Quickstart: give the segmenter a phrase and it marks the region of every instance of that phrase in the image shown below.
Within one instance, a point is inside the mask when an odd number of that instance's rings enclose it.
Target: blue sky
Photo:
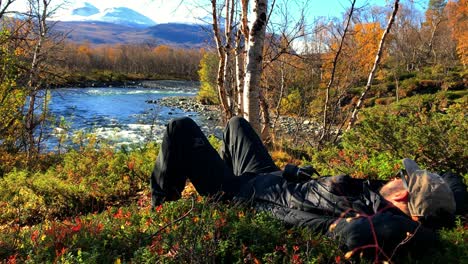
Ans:
[[[199,22],[201,18],[206,16],[210,5],[208,0],[67,0],[68,4],[64,5],[62,9],[57,12],[58,17],[66,20],[71,9],[82,6],[84,2],[88,2],[102,10],[107,8],[124,6],[131,8],[143,14],[158,23],[177,22],[189,22],[187,23]],[[317,16],[323,16],[328,17],[341,16],[345,9],[350,6],[349,0],[289,0],[289,12],[298,13],[300,4],[293,4],[299,2],[307,2],[306,11],[307,17],[311,19]],[[393,1],[385,0],[358,0],[358,6],[362,6],[367,4],[372,5],[391,5]],[[422,9],[426,7],[428,0],[411,0]],[[22,3],[27,2],[24,0],[18,0],[15,8],[21,9]],[[65,2],[60,0],[55,0],[55,4]]]

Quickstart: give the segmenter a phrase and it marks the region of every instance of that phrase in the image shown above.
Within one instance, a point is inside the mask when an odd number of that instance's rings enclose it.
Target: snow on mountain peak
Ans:
[[[72,10],[72,15],[82,16],[86,17],[94,15],[99,13],[101,11],[93,5],[85,1],[84,6],[76,8]]]
[[[93,5],[87,2],[85,2],[71,10],[71,13],[65,15],[58,18],[57,20],[62,21],[94,21],[112,23],[122,25],[137,27],[148,27],[156,25],[156,24],[153,20],[134,10],[126,7],[117,7],[107,8],[103,10],[100,10]]]
[[[137,26],[154,26],[156,23],[151,19],[132,9],[125,7],[114,7],[105,9],[102,13],[102,21],[107,22],[119,24],[123,24]]]

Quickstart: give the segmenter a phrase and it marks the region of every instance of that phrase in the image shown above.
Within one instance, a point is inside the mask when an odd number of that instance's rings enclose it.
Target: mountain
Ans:
[[[163,44],[182,47],[193,47],[195,48],[208,46],[212,39],[211,31],[205,26],[193,24],[172,23],[162,24],[157,24],[151,19],[132,9],[125,7],[118,7],[101,10],[90,3],[86,2],[77,5],[69,12],[55,19],[54,31],[66,33],[68,41],[79,43],[87,42],[94,45],[107,44],[113,45],[118,44],[137,44],[141,43],[158,44]]]
[[[141,43],[158,44],[162,44],[180,47],[193,48],[208,47],[212,42],[212,34],[207,26],[188,24],[172,23],[164,24],[160,24],[150,27],[142,28],[105,22],[91,21],[67,21],[69,22],[57,21],[54,26],[54,30],[58,32],[67,33],[67,37],[68,41],[79,43],[87,42],[94,45],[107,44],[113,45],[118,44],[137,44]]]
[[[90,3],[86,2],[72,9],[69,13],[63,14],[55,19],[59,21],[72,22],[80,21],[97,22],[105,22],[112,23],[120,25],[134,27],[138,27],[142,28],[157,25],[153,20],[134,10],[126,7],[121,7],[109,8],[102,10],[99,9]]]
[[[123,7],[118,7],[116,8],[109,8],[104,10],[100,18],[100,21],[113,23],[123,25],[141,27],[152,26],[156,24],[153,20],[129,8]]]
[[[170,43],[183,43],[188,45],[193,44],[204,44],[206,45],[211,42],[211,32],[207,26],[189,24],[173,23],[168,23],[166,24],[161,24],[148,28],[142,32],[146,35],[154,37]]]
[[[91,4],[86,2],[83,7],[79,7],[72,10],[71,13],[72,15],[76,16],[80,16],[87,17],[98,14],[100,12],[98,8]]]

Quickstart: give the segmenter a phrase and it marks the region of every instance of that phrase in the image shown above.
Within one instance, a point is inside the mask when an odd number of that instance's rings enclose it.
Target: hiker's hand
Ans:
[[[314,167],[310,165],[307,165],[303,167],[300,167],[300,170],[304,172],[309,175],[309,178],[313,177],[314,173],[315,174],[320,177],[320,175]]]
[[[283,176],[287,181],[296,182],[303,182],[308,181],[312,178],[310,173],[310,169],[308,170],[303,170],[305,169],[292,164],[287,164],[283,172]]]

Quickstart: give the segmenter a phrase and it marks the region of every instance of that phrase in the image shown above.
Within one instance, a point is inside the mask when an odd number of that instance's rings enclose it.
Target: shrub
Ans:
[[[392,110],[382,107],[376,107],[363,112],[363,120],[355,129],[344,135],[342,144],[344,149],[352,153],[358,153],[362,156],[375,157],[384,153],[389,157],[398,158],[409,157],[414,159],[419,163],[437,171],[453,170],[462,174],[467,173],[466,163],[468,142],[468,125],[464,111],[465,107],[459,103],[449,106],[446,114],[435,110],[435,106],[420,97],[419,103],[413,100],[394,105]]]
[[[63,162],[51,167],[44,172],[33,173],[25,170],[21,171],[13,171],[5,175],[0,181],[0,201],[3,205],[0,216],[0,225],[14,220],[22,224],[29,224],[56,217],[64,217],[73,214],[103,210],[107,205],[126,200],[147,187],[148,179],[154,164],[158,150],[157,145],[151,144],[130,150],[123,148],[117,150],[104,146],[98,149],[92,143],[79,150],[72,150],[63,155]]]
[[[209,135],[208,138],[208,140],[215,150],[220,150],[222,146],[223,143],[222,140],[218,139],[217,137],[213,135]]]
[[[217,77],[218,65],[219,61],[218,57],[215,53],[211,52],[206,52],[200,62],[200,69],[198,73],[200,78],[201,86],[197,96],[197,98],[201,103],[206,104],[219,104],[219,99],[217,89],[217,83],[216,81]]]
[[[400,84],[399,95],[401,97],[406,97],[412,95],[413,91],[417,89],[418,84],[419,80],[414,78],[410,78],[412,79],[407,79],[403,80]]]
[[[393,97],[387,97],[383,98],[378,98],[375,100],[375,104],[380,105],[388,105],[394,102],[395,100],[395,98]]]
[[[468,142],[468,124],[464,109],[466,109],[466,97],[454,101],[447,99],[444,92],[433,95],[424,95],[404,99],[397,103],[385,106],[378,105],[362,111],[361,120],[353,129],[343,134],[339,145],[326,146],[319,152],[314,149],[308,150],[311,160],[304,163],[310,163],[323,175],[334,175],[344,173],[357,177],[364,177],[386,179],[393,176],[401,166],[401,159],[405,157],[413,158],[422,166],[434,171],[454,171],[463,175],[468,173],[466,165]]]
[[[220,203],[216,199],[199,197],[192,200],[183,200],[167,203],[159,207],[153,212],[146,206],[141,207],[134,204],[128,207],[111,207],[100,213],[65,219],[61,221],[47,221],[40,225],[16,230],[11,228],[0,234],[1,245],[0,250],[0,259],[14,259],[18,262],[41,263],[51,262],[64,263],[118,263],[122,262],[149,263],[161,262],[168,263],[232,263],[247,260],[254,262],[275,263],[328,262],[344,256],[335,243],[324,237],[313,234],[308,228],[297,228],[289,229],[279,221],[264,213],[259,213],[244,206]],[[138,203],[146,203],[149,196],[144,196]]]
[[[284,98],[282,98],[281,103],[281,113],[286,114],[299,114],[301,107],[303,103],[302,96],[299,90],[300,89],[294,89]]]

